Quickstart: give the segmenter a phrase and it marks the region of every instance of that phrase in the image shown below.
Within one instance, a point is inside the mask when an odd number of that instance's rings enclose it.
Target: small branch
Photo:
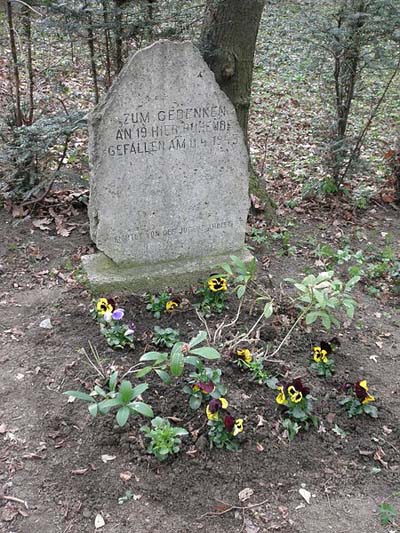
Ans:
[[[196,307],[195,310],[197,316],[202,323],[206,329],[209,340],[210,342],[211,340],[211,334],[207,323],[203,316],[201,315],[197,309]]]
[[[40,12],[38,11],[30,5],[25,2],[22,0],[11,0],[9,1],[17,2],[23,5],[35,13],[42,17],[45,16]]]
[[[240,510],[244,511],[250,509],[261,506],[269,501],[269,498],[259,503],[253,504],[246,506],[236,506],[232,505],[223,511],[219,512],[211,512],[205,513],[196,519],[200,520],[208,516],[221,516],[233,510]],[[227,505],[223,502],[220,502],[225,505]]]
[[[5,494],[0,494],[0,498],[5,499],[3,500],[11,501],[23,504],[24,505],[26,509],[29,509],[28,505],[26,501],[16,497],[4,495]]]

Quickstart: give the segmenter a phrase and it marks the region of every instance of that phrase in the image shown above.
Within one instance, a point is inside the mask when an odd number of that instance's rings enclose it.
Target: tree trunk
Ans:
[[[106,71],[105,84],[107,90],[111,85],[111,68],[110,45],[110,38],[109,21],[109,17],[107,8],[107,4],[106,0],[102,0],[102,4],[104,27],[105,53],[105,73]]]
[[[15,36],[15,32],[13,18],[12,8],[10,0],[8,0],[6,5],[7,9],[7,16],[9,31],[9,36],[12,59],[14,75],[15,91],[15,124],[17,128],[23,125],[23,116],[21,108],[20,84],[20,80],[18,62],[18,57]]]
[[[23,20],[24,38],[25,36],[27,54],[26,61],[27,74],[28,86],[28,111],[25,120],[25,124],[31,125],[33,121],[34,109],[34,79],[33,64],[32,41],[31,12],[30,7],[29,9],[30,2],[27,2],[27,6],[24,6],[22,11],[23,15]]]
[[[203,21],[202,32],[199,46],[205,60],[215,75],[217,82],[233,103],[240,123],[247,139],[247,126],[250,103],[252,76],[256,41],[260,20],[266,0],[207,0]]]
[[[87,11],[87,41],[89,49],[90,57],[90,63],[92,75],[94,92],[95,98],[96,105],[99,101],[99,92],[98,83],[97,68],[95,58],[94,38],[93,29],[93,21],[91,11]]]
[[[207,0],[203,21],[199,47],[205,60],[215,75],[217,82],[233,103],[247,143],[249,109],[251,101],[251,89],[255,48],[260,21],[265,4],[265,0]],[[272,203],[267,194],[264,186],[252,167],[250,165],[250,193],[260,198],[266,207],[265,217],[270,219],[273,215]]]

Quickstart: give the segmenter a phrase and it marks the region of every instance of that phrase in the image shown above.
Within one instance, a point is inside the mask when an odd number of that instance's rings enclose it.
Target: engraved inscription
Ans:
[[[222,149],[227,140],[225,134],[231,131],[232,127],[230,121],[226,119],[226,106],[216,105],[208,105],[200,107],[160,109],[152,112],[148,111],[136,111],[128,113],[123,113],[123,117],[117,119],[118,126],[115,132],[115,144],[108,145],[104,151],[110,158],[131,156],[175,150],[195,150],[200,146],[208,145],[212,148]],[[235,145],[239,141],[236,136],[229,140],[230,145]]]

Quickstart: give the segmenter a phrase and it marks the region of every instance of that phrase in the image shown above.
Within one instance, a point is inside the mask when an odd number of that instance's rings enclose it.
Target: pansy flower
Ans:
[[[374,402],[375,401],[375,397],[374,397],[368,393],[368,389],[367,382],[366,380],[362,380],[360,381],[355,383],[353,387],[354,388],[354,392],[358,400],[364,405],[370,402]]]
[[[253,359],[251,352],[248,348],[245,348],[237,350],[236,354],[238,358],[242,359],[245,363],[250,363]]]
[[[117,321],[122,319],[124,315],[124,310],[119,308],[112,311],[108,310],[103,314],[103,319],[107,322],[111,322],[111,320],[115,320]]]
[[[165,307],[165,308],[167,312],[171,312],[178,308],[179,305],[177,301],[175,300],[170,300],[166,302]]]
[[[241,432],[243,431],[243,419],[236,419],[230,415],[225,415],[223,419],[224,426],[228,433],[230,433],[234,436],[236,436]]]
[[[227,400],[223,398],[218,398],[220,399],[212,399],[209,403],[206,409],[207,418],[210,420],[214,420],[214,421],[218,420],[219,416],[219,410],[223,409],[227,409],[228,405],[228,404]]]
[[[321,348],[323,347],[319,346],[314,346],[313,349],[313,358],[314,362],[319,363],[326,363],[328,362],[328,358],[327,356],[328,354],[327,350]]]
[[[192,390],[195,392],[201,391],[204,394],[208,394],[212,393],[215,387],[213,383],[210,381],[207,383],[203,382],[199,382],[195,383],[192,387]]]
[[[227,281],[225,278],[221,277],[211,277],[208,281],[208,288],[213,292],[223,292],[227,291]]]
[[[96,304],[96,310],[99,316],[103,316],[106,312],[110,312],[111,314],[114,309],[115,305],[115,304],[113,300],[112,299],[108,299],[103,297],[98,300]]]
[[[287,404],[287,401],[284,388],[283,386],[278,386],[277,389],[279,392],[275,399],[276,403],[280,404],[278,405],[283,405]]]
[[[290,399],[293,403],[298,403],[305,397],[310,393],[310,389],[303,385],[300,378],[297,378],[292,381],[292,383],[288,385],[287,390],[288,395]]]

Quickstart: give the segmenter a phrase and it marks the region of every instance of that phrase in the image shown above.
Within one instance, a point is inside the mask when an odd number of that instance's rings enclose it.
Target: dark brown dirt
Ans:
[[[120,298],[119,303],[137,324],[139,339],[134,351],[114,352],[108,348],[89,312],[91,297],[86,288],[78,283],[72,269],[79,267],[79,256],[90,248],[85,215],[78,218],[79,226],[68,238],[33,229],[30,219],[16,220],[0,210],[0,393],[0,531],[19,533],[80,533],[94,531],[94,518],[100,512],[106,523],[101,532],[240,532],[273,531],[323,533],[396,531],[396,525],[384,529],[379,522],[378,504],[387,499],[399,509],[400,437],[399,298],[384,284],[378,297],[367,296],[367,286],[359,284],[354,292],[359,305],[355,320],[333,334],[340,336],[341,347],[336,359],[338,371],[331,383],[318,379],[309,372],[308,361],[311,345],[327,335],[319,329],[298,329],[276,357],[285,363],[272,363],[270,369],[286,378],[302,375],[317,399],[315,410],[322,422],[319,429],[300,434],[292,444],[283,439],[274,392],[249,381],[247,374],[232,365],[226,352],[220,364],[232,409],[246,419],[240,452],[210,450],[205,439],[204,411],[191,412],[179,382],[170,388],[151,377],[151,391],[145,396],[158,415],[172,417],[200,439],[186,438],[181,453],[164,465],[147,455],[140,428],[144,419],[132,419],[123,430],[116,428],[113,416],[93,419],[81,402],[68,403],[63,390],[91,388],[95,377],[78,351],[92,341],[104,358],[105,365],[128,370],[149,347],[144,340],[156,324],[178,328],[184,341],[204,328],[192,309],[156,320],[146,310],[142,296]],[[255,248],[260,267],[259,280],[274,297],[277,311],[269,322],[264,341],[276,347],[294,320],[287,277],[301,278],[307,268],[322,269],[313,255],[312,237],[337,246],[345,233],[357,249],[371,242],[375,249],[383,248],[382,232],[394,234],[393,246],[399,254],[399,221],[396,210],[379,208],[348,223],[327,212],[321,216],[300,214],[290,230],[295,255],[283,256],[279,239]],[[378,400],[379,418],[348,419],[338,404],[343,383],[365,377]],[[239,328],[253,323],[257,315],[246,309]],[[248,500],[241,502],[237,494],[246,487],[255,491]],[[117,499],[129,489],[135,497],[120,506]],[[303,487],[313,494],[309,505],[298,493]],[[335,423],[348,433],[343,439],[331,430]],[[211,331],[222,320],[218,315],[207,320]],[[235,316],[235,298],[229,300],[228,316]],[[53,329],[39,328],[40,322],[50,317]],[[28,503],[26,508],[21,502],[4,499],[11,496]],[[124,481],[119,474],[130,472],[130,480]],[[104,464],[101,455],[116,456]],[[229,506],[240,507],[216,516]],[[195,300],[191,291],[184,295],[191,301]]]

